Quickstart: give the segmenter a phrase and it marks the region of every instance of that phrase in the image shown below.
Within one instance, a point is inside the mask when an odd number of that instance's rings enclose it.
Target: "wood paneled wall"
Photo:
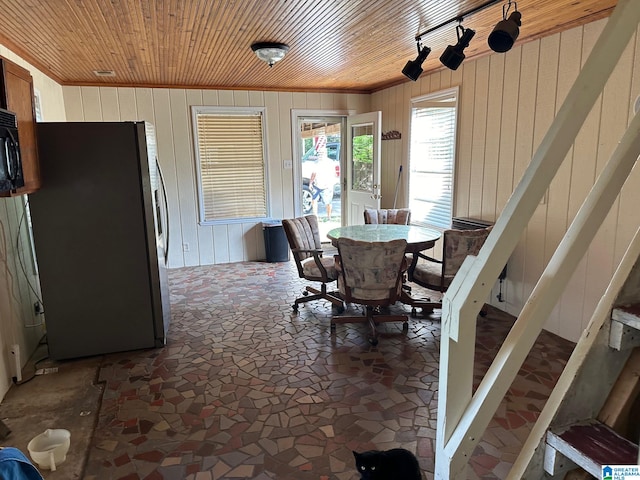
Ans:
[[[37,299],[34,291],[39,293],[39,282],[34,270],[30,244],[24,216],[24,208],[25,196],[8,198],[0,198],[0,402],[12,384],[12,378],[15,374],[14,359],[10,352],[11,344],[18,344],[21,352],[21,362],[24,367],[45,333],[42,316],[34,314],[34,304]],[[34,80],[34,88],[40,92],[44,119],[51,121],[65,121],[65,116],[61,86],[0,44],[0,55],[28,69]]]
[[[159,158],[168,181],[171,221],[170,265],[174,267],[260,259],[265,257],[261,225],[252,222],[199,227],[189,106],[198,105],[267,106],[267,134],[269,158],[269,187],[272,217],[281,218],[293,216],[293,170],[283,168],[283,161],[291,158],[290,109],[349,109],[359,112],[383,110],[383,131],[399,130],[403,139],[383,141],[383,207],[392,206],[399,167],[404,166],[399,188],[397,206],[406,206],[410,98],[456,85],[460,85],[460,106],[455,189],[454,215],[495,220],[514,189],[606,21],[602,20],[522,45],[503,55],[497,54],[464,63],[456,72],[445,70],[369,95],[130,88],[62,87],[68,121],[113,120],[149,120],[157,126]],[[634,100],[640,92],[638,34],[627,49],[527,229],[510,260],[508,276],[503,288],[504,302],[496,301],[497,287],[488,301],[517,316],[533,287],[629,121]],[[638,171],[634,171],[545,328],[573,341],[579,337],[640,220]]]
[[[293,188],[293,169],[284,169],[284,160],[292,160],[291,109],[353,110],[359,113],[369,110],[370,95],[359,94],[300,93],[261,91],[206,90],[89,87],[63,87],[64,97],[68,121],[102,121],[145,120],[155,124],[159,159],[167,183],[169,202],[170,232],[169,267],[179,267],[265,259],[262,225],[256,222],[203,226],[198,224],[199,218],[190,106],[196,105],[221,106],[266,106],[266,128],[268,155],[268,187],[272,217],[277,219],[294,217]]]
[[[407,192],[410,98],[459,84],[460,88],[460,108],[454,200],[454,215],[494,221],[499,215],[547,130],[599,34],[606,20],[595,22],[519,46],[504,54],[494,54],[474,61],[464,62],[457,71],[443,71],[372,94],[372,109],[383,111],[383,131],[398,130],[403,134],[402,140],[383,142],[384,169],[383,194],[392,199],[399,166],[404,165],[404,174],[399,195],[406,204]],[[610,156],[633,115],[633,104],[640,93],[640,35],[635,34],[578,136],[510,260],[503,292],[506,302],[496,301],[496,288],[489,302],[517,316],[595,180]],[[570,284],[546,325],[546,329],[563,337],[576,341],[587,323],[640,221],[640,173],[636,167],[617,201],[572,279]]]

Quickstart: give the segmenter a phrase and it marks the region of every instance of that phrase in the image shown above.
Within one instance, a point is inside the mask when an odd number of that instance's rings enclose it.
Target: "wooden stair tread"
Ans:
[[[640,325],[640,304],[633,304],[631,305],[625,305],[617,306],[613,309],[612,314],[612,319],[616,320],[625,324],[638,328]]]
[[[636,465],[638,457],[638,446],[618,434],[606,425],[595,420],[588,423],[577,424],[555,432],[549,431],[547,437],[547,443],[568,458],[594,476],[599,477],[601,465]]]
[[[640,304],[632,304],[630,305],[622,305],[614,307],[611,314],[611,325],[609,341],[609,346],[616,350],[623,350],[640,346]]]
[[[640,317],[640,303],[636,304],[621,306],[616,306],[615,308],[626,312],[637,317]]]

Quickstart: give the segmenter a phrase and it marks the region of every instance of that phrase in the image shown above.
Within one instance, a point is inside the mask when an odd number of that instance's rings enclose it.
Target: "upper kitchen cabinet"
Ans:
[[[8,192],[1,192],[0,196],[12,196],[31,193],[37,190],[41,183],[37,149],[33,84],[33,80],[29,71],[0,56],[0,107],[4,108],[15,113],[18,126],[18,136],[24,181],[24,186]]]

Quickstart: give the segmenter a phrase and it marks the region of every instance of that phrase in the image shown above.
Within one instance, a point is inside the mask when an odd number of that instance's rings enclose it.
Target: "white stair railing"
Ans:
[[[636,116],[542,275],[503,345],[474,395],[472,389],[476,323],[477,314],[504,265],[513,251],[529,221],[566,155],[584,121],[640,21],[640,10],[636,0],[620,0],[613,12],[579,75],[510,199],[477,257],[467,259],[443,299],[442,326],[435,478],[464,480],[470,456],[525,359],[539,333],[623,184],[640,152],[640,116]]]

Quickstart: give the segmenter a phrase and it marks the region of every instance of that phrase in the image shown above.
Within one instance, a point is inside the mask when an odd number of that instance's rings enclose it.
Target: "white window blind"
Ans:
[[[196,141],[201,212],[201,222],[208,222],[223,220],[262,218],[267,217],[266,170],[264,139],[264,120],[262,111],[239,109],[233,112],[228,109],[218,111],[212,107],[194,107],[194,126]]]
[[[456,136],[457,102],[457,89],[426,96],[412,101],[409,190],[409,206],[412,212],[412,221],[445,229],[451,226],[453,199],[453,190]]]

